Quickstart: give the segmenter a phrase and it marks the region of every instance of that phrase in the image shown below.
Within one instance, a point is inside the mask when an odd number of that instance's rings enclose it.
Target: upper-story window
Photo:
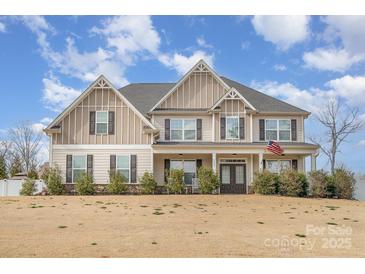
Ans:
[[[182,140],[196,140],[196,119],[171,119],[171,126],[170,130],[171,136],[171,140],[177,140],[175,141]]]
[[[97,111],[96,114],[96,134],[107,134],[108,132],[108,111]]]
[[[238,139],[239,137],[239,117],[237,116],[228,116],[230,117],[226,117],[226,139]]]
[[[290,141],[291,137],[291,124],[289,119],[269,119],[265,120],[265,137],[267,141],[271,140],[282,141]]]

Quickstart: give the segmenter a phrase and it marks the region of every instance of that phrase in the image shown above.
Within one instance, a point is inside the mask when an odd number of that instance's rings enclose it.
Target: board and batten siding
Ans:
[[[61,133],[53,134],[53,144],[151,144],[152,140],[151,134],[143,133],[143,128],[145,124],[142,120],[111,88],[107,87],[102,88],[98,87],[94,87],[90,94],[83,99],[72,111],[70,111],[58,125],[61,126]],[[114,111],[115,115],[115,130],[113,135],[102,135],[98,134],[92,135],[89,134],[89,116],[90,111]]]
[[[194,72],[188,76],[186,80],[181,83],[158,107],[159,108],[169,109],[170,108],[194,108],[198,109],[203,108],[209,108],[213,106],[215,102],[219,100],[227,91],[223,85],[209,72]]]
[[[288,119],[290,120],[295,119],[297,122],[297,141],[289,141],[292,142],[304,142],[304,132],[303,130],[304,126],[303,122],[304,120],[302,116],[282,115],[254,115],[253,118],[253,142],[260,142],[259,133],[259,120],[262,119]]]
[[[198,114],[193,116],[181,115],[154,115],[153,117],[153,121],[154,125],[160,132],[159,136],[159,141],[165,141],[165,119],[202,119],[202,140],[197,140],[197,142],[199,142],[203,141],[208,142],[212,141],[212,116],[210,115],[200,115]]]
[[[108,172],[110,169],[110,155],[136,155],[137,159],[137,183],[140,177],[142,177],[145,171],[152,172],[153,161],[152,156],[152,148],[143,148],[139,149],[127,148],[117,148],[114,146],[110,148],[97,148],[97,146],[89,147],[89,146],[82,149],[74,148],[70,148],[66,149],[58,145],[54,145],[52,155],[53,160],[53,164],[57,164],[61,171],[61,176],[66,179],[66,155],[93,155],[93,174],[94,182],[98,184],[107,184],[109,181],[109,176]]]

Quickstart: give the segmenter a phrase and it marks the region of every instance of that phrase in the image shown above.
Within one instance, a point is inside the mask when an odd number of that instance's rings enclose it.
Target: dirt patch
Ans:
[[[196,195],[163,195],[159,196],[77,196],[0,198],[0,257],[7,257],[365,257],[365,203],[356,201],[294,198],[250,195],[218,195],[214,196]]]

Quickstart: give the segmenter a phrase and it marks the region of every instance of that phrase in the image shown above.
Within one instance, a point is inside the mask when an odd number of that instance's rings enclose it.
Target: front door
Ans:
[[[239,194],[246,193],[246,165],[244,164],[221,164],[220,167],[220,176],[221,184],[220,189],[221,193],[230,193]]]

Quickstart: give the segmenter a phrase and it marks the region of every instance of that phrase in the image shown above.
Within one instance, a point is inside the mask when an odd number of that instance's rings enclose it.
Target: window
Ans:
[[[75,182],[81,174],[86,173],[87,171],[87,163],[86,165],[87,159],[85,155],[81,156],[75,156],[75,154],[72,158],[72,176],[73,182]]]
[[[290,141],[291,135],[291,127],[290,120],[274,120],[268,119],[270,120],[265,120],[265,137],[267,141],[271,140],[280,141]]]
[[[239,137],[239,119],[237,116],[233,116],[231,117],[226,117],[226,139],[238,139]]]
[[[116,157],[116,171],[118,172],[126,178],[127,182],[130,182],[130,156],[128,155],[121,155]]]
[[[271,172],[275,173],[279,173],[284,170],[292,168],[291,167],[291,160],[266,160],[266,169]]]
[[[192,184],[192,179],[196,177],[196,161],[194,160],[171,160],[170,165],[170,169],[183,169],[184,171],[184,180],[185,184],[189,185]]]
[[[190,119],[171,119],[171,128],[170,130],[171,140],[196,140],[196,120]]]
[[[108,132],[108,111],[97,111],[96,114],[96,134],[107,134]]]

